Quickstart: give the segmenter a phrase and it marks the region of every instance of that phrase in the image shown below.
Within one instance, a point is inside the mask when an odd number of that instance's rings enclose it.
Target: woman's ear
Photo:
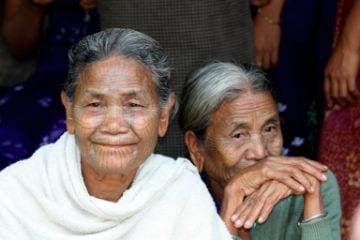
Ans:
[[[168,103],[165,109],[163,109],[161,113],[159,126],[158,129],[158,134],[161,138],[162,137],[166,134],[170,120],[172,111],[172,109],[176,103],[176,96],[173,92],[170,96]]]
[[[190,131],[186,131],[185,134],[184,139],[185,137],[185,143],[188,149],[192,162],[194,163],[200,173],[203,169],[204,161],[204,155],[201,144],[199,143],[197,138],[194,132]]]
[[[67,131],[72,134],[74,134],[75,130],[73,116],[72,117],[72,112],[71,105],[72,105],[70,100],[64,91],[62,91],[61,94],[61,100],[65,108],[66,112],[66,121]]]

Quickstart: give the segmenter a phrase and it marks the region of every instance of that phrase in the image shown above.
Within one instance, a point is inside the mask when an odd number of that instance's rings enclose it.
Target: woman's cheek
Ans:
[[[283,144],[283,140],[281,135],[269,140],[268,144],[268,152],[269,152],[271,156],[277,156],[281,155]]]

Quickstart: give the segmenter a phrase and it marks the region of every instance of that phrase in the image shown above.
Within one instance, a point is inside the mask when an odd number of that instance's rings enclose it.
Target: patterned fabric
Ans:
[[[18,160],[29,157],[38,147],[47,143],[53,142],[65,131],[65,114],[60,99],[60,92],[62,83],[66,77],[67,69],[67,52],[70,46],[87,34],[97,31],[99,27],[98,18],[95,12],[90,12],[91,17],[88,19],[84,10],[79,7],[79,0],[63,0],[61,1],[56,1],[48,8],[47,21],[47,29],[42,43],[38,59],[38,63],[35,70],[28,79],[21,84],[14,87],[0,97],[0,169]]]
[[[254,50],[252,36],[252,24],[248,0],[177,0],[134,0],[130,1],[118,0],[103,0],[98,2],[98,8],[102,28],[117,27],[131,28],[145,33],[156,39],[169,55],[172,68],[172,85],[179,99],[184,81],[188,74],[210,59],[231,60],[241,63],[252,63],[254,59]],[[157,152],[175,157],[185,155],[185,147],[182,134],[176,120],[171,125],[166,137],[160,141]]]
[[[340,186],[340,190],[343,214],[342,221],[342,239],[347,240],[350,226],[350,220],[357,205],[360,204],[360,146],[359,142],[360,138],[360,100],[343,109],[336,109],[326,112],[323,126],[319,153],[320,157],[320,161],[327,165],[332,169],[338,180]],[[337,19],[335,27],[335,31],[334,46],[344,23],[344,19],[348,12],[353,0],[338,0]]]

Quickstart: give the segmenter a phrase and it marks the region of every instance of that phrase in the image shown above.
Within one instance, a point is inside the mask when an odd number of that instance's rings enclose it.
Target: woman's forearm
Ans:
[[[354,51],[360,51],[360,0],[354,0],[354,2],[347,18],[345,22],[344,28],[340,37],[339,42],[341,44],[345,45],[350,49]]]

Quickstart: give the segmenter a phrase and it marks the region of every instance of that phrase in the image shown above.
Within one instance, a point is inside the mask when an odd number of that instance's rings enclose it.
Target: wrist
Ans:
[[[327,216],[327,212],[326,211],[322,211],[324,212],[321,212],[317,214],[315,214],[307,218],[304,218],[301,223],[310,223],[315,222],[326,217]]]
[[[280,26],[281,22],[280,17],[277,17],[271,16],[267,14],[266,13],[260,6],[257,10],[257,16],[258,16],[266,22],[271,25],[278,26]]]
[[[342,38],[339,39],[339,43],[338,45],[340,46],[341,50],[347,52],[351,53],[360,51],[360,43],[358,39],[354,36],[344,34]]]
[[[317,214],[323,213],[324,212],[322,198],[320,193],[319,195],[316,191],[313,193],[309,193],[305,194],[304,199],[304,215],[303,213],[304,219],[305,219],[309,218]]]

